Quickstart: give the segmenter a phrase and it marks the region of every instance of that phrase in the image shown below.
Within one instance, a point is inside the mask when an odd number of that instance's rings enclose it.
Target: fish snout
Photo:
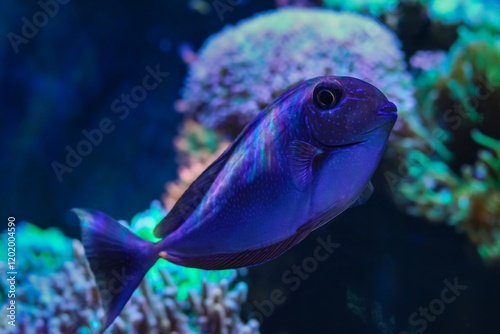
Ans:
[[[396,115],[397,113],[397,107],[394,103],[387,101],[378,108],[378,114],[381,115]]]

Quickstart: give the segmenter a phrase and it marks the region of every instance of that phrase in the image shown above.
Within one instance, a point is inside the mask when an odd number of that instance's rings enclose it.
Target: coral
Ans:
[[[187,119],[184,123],[180,133],[176,138],[174,142],[179,158],[180,165],[178,169],[179,180],[166,183],[166,191],[162,197],[163,204],[169,210],[171,209],[184,192],[199,175],[228,147],[230,143],[223,139],[221,135],[192,120]]]
[[[328,8],[339,9],[349,11],[363,13],[367,13],[374,16],[379,16],[386,12],[394,10],[398,7],[399,0],[356,0],[352,1],[330,0],[324,0],[323,5]]]
[[[367,13],[374,16],[380,16],[389,14],[398,10],[403,6],[421,6],[429,16],[430,19],[444,23],[451,24],[456,24],[463,23],[470,27],[488,27],[494,30],[499,30],[500,26],[497,16],[500,11],[500,7],[497,1],[485,0],[458,0],[453,1],[431,0],[411,0],[407,1],[393,0],[356,0],[352,1],[330,0],[324,0],[324,7],[363,13]]]
[[[225,134],[234,136],[261,110],[292,84],[313,77],[330,74],[354,76],[374,84],[396,103],[402,115],[410,113],[414,106],[412,78],[406,71],[402,53],[395,35],[371,18],[349,13],[339,13],[329,10],[313,8],[284,8],[270,11],[242,21],[235,26],[228,26],[208,39],[199,52],[198,59],[190,65],[182,96],[185,109],[208,128],[221,130]],[[396,126],[396,135],[404,127],[405,117],[401,117]]]
[[[425,51],[421,50],[416,52],[410,59],[410,62],[412,69],[426,71],[432,70],[433,69],[439,67],[446,57],[446,53],[443,51]]]
[[[184,299],[179,297],[180,287],[174,277],[170,275],[170,267],[159,266],[153,269],[159,272],[157,276],[147,277],[141,284],[140,289],[136,290],[120,315],[110,327],[107,333],[197,333],[201,332],[220,333],[259,333],[258,324],[254,319],[245,324],[239,317],[241,306],[246,301],[247,286],[244,282],[235,283],[235,270],[227,278],[220,278],[216,281],[208,281],[216,276],[201,279],[202,275],[185,275],[191,277],[191,286]],[[0,332],[5,333],[99,333],[101,326],[100,320],[105,313],[100,305],[100,297],[91,271],[84,255],[83,247],[79,241],[65,237],[65,243],[72,245],[73,253],[66,254],[53,251],[54,256],[68,259],[49,270],[38,267],[30,272],[19,272],[23,279],[17,282],[16,293],[17,319],[15,328],[7,325],[5,321],[0,322]],[[40,231],[30,224],[24,223],[29,227],[18,230],[17,239],[21,240],[32,236],[29,232],[35,230],[38,237],[45,238],[54,236],[54,230]],[[148,214],[158,212],[157,202],[149,211],[136,218],[136,224],[144,229],[144,220],[155,220]],[[18,249],[19,262],[34,255],[32,249]],[[6,261],[0,261],[0,274],[2,284],[6,284]],[[47,249],[52,249],[49,244],[44,243]],[[66,248],[57,250],[67,253]],[[6,312],[4,304],[1,312]],[[193,271],[197,269],[187,269]]]
[[[471,135],[474,140],[484,148],[478,151],[478,159],[473,166],[464,165],[460,174],[454,173],[445,162],[430,157],[419,151],[411,151],[408,160],[408,170],[409,176],[401,179],[398,185],[399,196],[398,201],[407,207],[407,211],[411,214],[425,217],[429,220],[435,222],[445,221],[450,225],[454,226],[460,231],[464,231],[477,247],[480,255],[486,260],[500,260],[500,141],[485,135],[475,129]]]
[[[436,140],[435,136],[428,136],[428,145],[439,151],[440,155],[458,172],[462,164],[473,164],[479,146],[469,135],[471,130],[476,128],[485,134],[500,139],[500,132],[497,125],[500,124],[500,113],[498,109],[500,102],[500,69],[497,65],[500,61],[500,39],[497,34],[484,30],[473,32],[465,28],[460,28],[458,41],[453,45],[447,58],[439,67],[424,74],[416,82],[418,88],[416,94],[423,123],[432,132],[438,131],[444,133],[445,147],[435,147],[441,140]]]
[[[64,235],[60,230],[53,228],[43,230],[34,225],[24,222],[20,222],[16,227],[16,234],[24,236],[21,238],[16,238],[16,245],[18,249],[22,249],[23,253],[17,253],[18,257],[16,263],[16,268],[19,273],[24,273],[37,272],[41,274],[54,271],[56,268],[60,268],[64,262],[71,260],[72,243]],[[0,242],[0,247],[7,250],[7,238],[3,236]],[[7,262],[7,252],[3,252],[0,256],[0,262],[3,263]],[[18,282],[21,282],[26,278],[20,274],[17,278]],[[50,240],[50,243],[44,243],[39,241],[42,240]],[[30,254],[30,256],[24,256],[24,252]]]
[[[161,240],[155,236],[153,232],[155,226],[166,216],[167,212],[160,202],[155,200],[150,204],[150,208],[133,216],[130,222],[130,229],[134,231],[135,234],[144,239],[149,241],[156,242]],[[125,224],[126,225],[125,221],[119,221]]]
[[[427,135],[420,134],[419,137],[407,138],[409,150],[401,156],[408,166],[408,175],[400,179],[395,188],[395,198],[411,214],[424,217],[433,222],[446,222],[465,232],[473,243],[477,245],[479,254],[486,260],[500,260],[500,141],[500,112],[497,108],[500,104],[500,70],[497,65],[500,60],[500,38],[489,30],[471,31],[463,26],[459,31],[459,38],[445,59],[435,68],[423,72],[416,81],[419,118],[415,118],[420,128],[427,130]]]
[[[431,0],[417,0],[415,1],[425,6],[431,18],[447,23],[463,23],[470,27],[487,27],[500,32],[500,22],[498,19],[498,15],[500,12],[500,6],[498,1],[484,0],[463,0],[453,1]]]
[[[408,58],[417,52],[424,50],[448,50],[458,37],[458,28],[464,26],[474,30],[486,29],[495,33],[500,33],[500,22],[497,18],[500,13],[500,5],[499,1],[481,0],[460,0],[456,1],[426,0],[357,0],[353,1],[325,0],[324,7],[369,14],[377,18],[397,34],[402,43],[403,50]]]
[[[178,155],[178,163],[181,165],[185,165],[195,161],[203,163],[213,159],[213,155],[230,144],[228,141],[224,140],[221,134],[213,130],[207,128],[201,124],[191,119],[186,119],[182,125],[179,134],[174,140],[174,145]]]
[[[91,273],[86,263],[81,244],[76,239],[73,243],[75,252],[72,260],[67,260],[58,267],[53,267],[51,273],[46,270],[23,272],[18,269],[17,277],[23,280],[16,280],[16,299],[17,315],[15,329],[0,321],[0,331],[7,333],[76,333],[78,328],[86,328],[87,332],[96,333],[100,325],[98,320],[99,314],[97,305],[98,299],[98,293]],[[33,250],[18,248],[18,259],[20,263],[33,255]],[[6,276],[6,266],[3,260],[0,264],[0,275],[4,283]],[[17,232],[17,240],[30,237],[29,233],[25,235],[22,230]],[[50,231],[45,236],[43,232],[37,236],[45,238],[39,240],[49,240]],[[54,254],[64,259],[69,255],[65,253]],[[43,243],[46,247],[50,248],[49,243]],[[72,243],[71,239],[65,241]]]
[[[245,325],[239,317],[239,311],[247,296],[247,285],[241,282],[237,284],[233,290],[229,290],[227,281],[223,280],[219,283],[210,283],[204,282],[201,294],[190,293],[189,298],[189,304],[191,309],[198,314],[197,321],[201,333],[233,333],[250,334],[259,333],[259,325],[257,321],[252,319]]]

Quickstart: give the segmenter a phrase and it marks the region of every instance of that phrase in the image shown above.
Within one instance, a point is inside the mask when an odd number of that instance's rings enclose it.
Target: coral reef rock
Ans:
[[[228,26],[208,39],[199,52],[198,58],[190,66],[182,96],[186,112],[211,129],[217,129],[233,137],[261,110],[265,108],[271,101],[290,86],[305,79],[324,75],[353,76],[374,84],[397,104],[401,115],[410,114],[414,107],[412,78],[407,71],[397,37],[389,30],[371,18],[352,13],[340,13],[320,8],[284,8],[267,12],[242,21],[235,26]],[[395,136],[404,128],[405,116],[398,120],[395,129]]]

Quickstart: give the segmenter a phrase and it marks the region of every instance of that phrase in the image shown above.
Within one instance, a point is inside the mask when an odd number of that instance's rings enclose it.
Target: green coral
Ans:
[[[416,80],[417,90],[416,95],[423,124],[432,133],[440,133],[442,138],[431,135],[423,139],[456,171],[460,170],[461,165],[474,163],[479,146],[469,135],[472,129],[477,129],[489,136],[500,138],[500,132],[497,124],[500,124],[500,113],[498,109],[500,102],[500,69],[497,65],[500,61],[500,39],[498,35],[487,30],[475,32],[463,27],[459,30],[459,39],[452,47],[448,56],[439,68],[427,72]],[[445,146],[440,144],[441,139],[445,139]]]
[[[497,19],[500,12],[500,4],[494,0],[455,0],[451,1],[445,0],[409,0],[405,1],[401,0],[355,0],[351,1],[333,0],[325,0],[323,3],[325,7],[330,8],[362,13],[366,13],[375,16],[382,16],[396,11],[403,6],[422,6],[431,19],[449,24],[464,24],[470,27],[487,27],[496,31],[500,31],[500,20]]]
[[[487,29],[476,31],[463,27],[459,29],[459,38],[451,48],[447,58],[436,68],[423,73],[416,81],[416,90],[418,116],[412,126],[419,129],[416,136],[407,138],[407,151],[402,153],[403,159],[406,163],[408,175],[402,175],[396,185],[394,193],[397,201],[411,214],[424,217],[433,222],[445,221],[459,230],[465,232],[472,242],[477,245],[478,252],[486,260],[500,260],[500,112],[500,36]]]
[[[229,145],[229,142],[226,142],[221,134],[200,124],[191,119],[186,119],[182,124],[179,135],[174,139],[174,144],[178,157],[178,161],[180,165],[188,165],[194,161],[206,162],[224,146]]]
[[[44,230],[32,224],[22,221],[15,226],[16,261],[15,265],[18,273],[17,279],[19,281],[24,279],[24,275],[33,272],[43,273],[45,272],[49,273],[61,268],[65,261],[72,261],[72,244],[61,231],[55,228],[51,228]],[[7,250],[7,231],[1,234],[0,245],[1,249]],[[7,262],[7,252],[1,252],[0,258],[0,262]]]
[[[417,2],[425,6],[432,18],[448,23],[458,23],[462,22],[470,27],[488,27],[494,30],[500,30],[500,21],[497,19],[500,12],[500,6],[497,0],[456,0],[452,1],[434,0],[417,0]]]
[[[138,213],[132,217],[130,224],[130,228],[140,237],[148,241],[157,242],[161,240],[154,235],[154,229],[157,224],[165,217],[167,213],[159,201],[156,200],[151,203],[149,208],[142,212]]]
[[[368,13],[374,16],[379,16],[388,11],[394,10],[398,7],[399,0],[355,0],[351,1],[333,0],[324,0],[323,5],[328,8],[340,9],[348,11],[364,13]]]
[[[444,161],[429,156],[419,151],[411,151],[408,157],[408,176],[402,179],[398,185],[399,201],[407,207],[407,211],[411,214],[425,217],[431,221],[438,222],[445,221],[449,224],[466,233],[473,242],[477,245],[479,254],[486,260],[500,259],[500,141],[485,135],[475,129],[471,135],[474,140],[483,147],[478,153],[478,159],[474,165],[465,165],[459,174],[455,173]]]

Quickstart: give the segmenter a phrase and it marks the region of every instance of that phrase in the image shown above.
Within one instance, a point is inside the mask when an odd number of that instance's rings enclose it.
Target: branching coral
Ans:
[[[119,316],[109,329],[107,333],[163,333],[192,334],[201,332],[212,333],[259,333],[258,324],[254,319],[245,324],[239,317],[240,309],[246,298],[247,286],[241,282],[235,285],[235,270],[218,275],[218,280],[209,281],[215,277],[202,274],[193,275],[186,273],[191,278],[189,290],[184,298],[179,297],[179,293],[186,281],[175,282],[181,275],[170,275],[170,268],[157,265],[153,269],[159,275],[147,276]],[[103,316],[103,310],[100,305],[100,298],[94,279],[84,255],[83,247],[79,241],[64,237],[64,242],[72,245],[74,255],[64,253],[52,252],[56,257],[68,259],[57,266],[52,266],[50,271],[38,268],[29,272],[18,271],[20,280],[17,284],[16,295],[17,316],[16,327],[8,326],[5,321],[0,322],[0,332],[5,333],[90,333],[99,333],[101,326],[100,320]],[[46,233],[28,224],[28,228],[20,229],[17,235],[18,239],[45,238],[54,234],[53,230]],[[31,249],[18,249],[19,262],[34,255]],[[2,261],[0,265],[0,274],[3,285],[6,280],[6,262]],[[136,223],[144,228],[144,224],[137,223],[141,220],[147,219],[148,213],[143,213]],[[48,250],[52,247],[44,243]],[[183,267],[178,267],[176,271],[181,271]],[[197,269],[185,269],[193,272]],[[229,279],[222,278],[225,274]],[[4,313],[6,305],[2,307]]]
[[[268,12],[243,21],[235,26],[230,26],[209,38],[199,52],[199,58],[191,64],[183,92],[183,98],[187,111],[209,128],[222,129],[224,134],[236,135],[247,122],[289,86],[299,81],[322,75],[348,75],[357,77],[374,84],[398,105],[401,114],[409,113],[414,107],[413,91],[411,77],[405,70],[405,65],[398,41],[394,34],[371,18],[349,13],[338,13],[330,10],[306,8],[286,8]],[[396,130],[403,127],[404,117],[400,117]]]
[[[67,251],[53,254],[61,258],[72,257],[73,259],[61,262],[59,267],[52,267],[52,271],[43,270],[26,272],[17,269],[16,302],[17,311],[16,327],[11,327],[4,322],[0,322],[0,331],[7,333],[75,333],[80,328],[85,328],[89,332],[96,333],[100,325],[98,320],[99,316],[98,303],[98,293],[85,260],[82,247],[78,241],[74,241],[74,258]],[[50,249],[50,243],[40,243],[40,240],[47,240],[52,234],[38,231],[31,235],[35,227],[31,227],[17,232],[17,240],[28,239],[34,240]],[[20,263],[34,254],[33,249],[25,249],[18,247],[18,259]],[[2,260],[0,267],[2,282],[6,280],[6,265]],[[64,241],[72,243],[70,238]],[[35,235],[39,239],[32,239]]]

